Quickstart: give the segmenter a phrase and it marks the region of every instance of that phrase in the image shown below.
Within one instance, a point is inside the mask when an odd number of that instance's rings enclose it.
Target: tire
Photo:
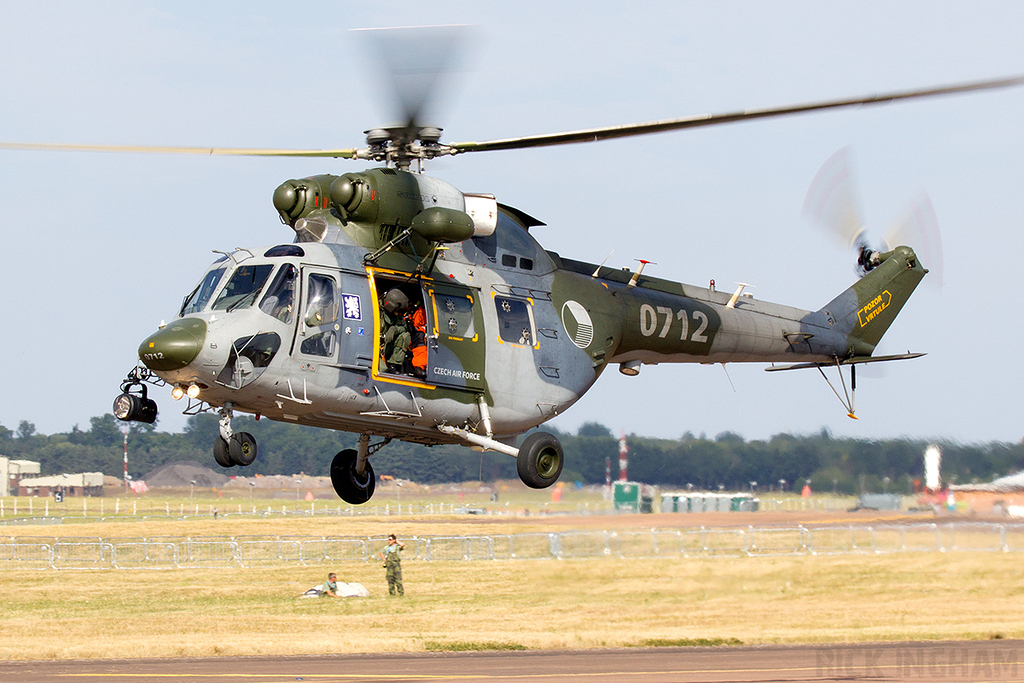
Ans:
[[[539,489],[548,487],[555,483],[560,475],[564,464],[564,454],[560,443],[557,438],[547,432],[537,432],[527,437],[521,444],[517,458],[517,469],[519,476],[523,483],[532,488]]]
[[[213,450],[214,459],[219,466],[226,468],[232,467],[235,463],[231,459],[229,452],[229,445],[222,437],[218,436],[214,441]]]
[[[251,434],[244,432],[239,432],[232,435],[228,443],[228,450],[230,459],[233,464],[241,466],[250,466],[254,461],[257,454],[257,444],[255,439]]]
[[[357,505],[365,503],[371,499],[375,489],[375,476],[371,465],[366,462],[364,475],[360,477],[356,472],[357,451],[351,449],[347,449],[337,453],[332,462],[330,472],[332,484],[336,492],[341,499],[350,504]]]

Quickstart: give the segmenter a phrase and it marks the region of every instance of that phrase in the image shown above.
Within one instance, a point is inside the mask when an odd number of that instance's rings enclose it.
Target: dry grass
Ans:
[[[404,563],[406,599],[387,599],[383,568],[374,563],[264,569],[0,572],[0,658],[11,659],[236,655],[482,649],[619,647],[648,644],[829,642],[1024,637],[1024,592],[1020,557],[1014,553],[954,552],[880,555],[681,559],[605,559],[553,561]],[[449,518],[422,519],[370,518],[243,519],[6,528],[4,534],[94,536],[292,534],[379,536],[394,531],[400,536],[521,533],[540,528],[541,520]],[[296,599],[297,594],[322,581],[330,568],[343,580],[362,583],[374,594],[370,599]]]

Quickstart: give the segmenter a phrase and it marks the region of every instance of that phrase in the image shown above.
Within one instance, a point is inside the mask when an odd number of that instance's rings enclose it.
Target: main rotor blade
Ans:
[[[641,123],[478,142],[451,143],[450,147],[457,153],[516,149],[578,143],[641,135],[762,118],[788,115],[820,110],[862,105],[879,104],[897,100],[919,98],[1014,86],[1024,84],[1024,75],[924,89],[893,92],[848,99],[831,100],[772,108],[751,110],[720,114],[709,114]]]
[[[356,149],[314,150],[258,149],[160,146],[116,145],[0,142],[0,149],[39,151],[67,151],[178,154],[209,155],[214,156],[253,156],[276,157],[316,157],[355,158],[357,154]]]
[[[569,144],[641,135],[762,118],[766,118],[848,106],[878,104],[896,100],[918,98],[1014,86],[1024,84],[1024,75],[925,89],[888,93],[857,98],[825,101],[776,108],[760,109],[721,114],[710,114],[642,123],[479,142],[461,142],[445,146],[447,153],[456,154],[466,152],[489,151]],[[66,151],[183,154],[222,156],[366,158],[366,150],[348,149],[318,150],[228,148],[40,143],[0,142],[0,149],[43,151]]]

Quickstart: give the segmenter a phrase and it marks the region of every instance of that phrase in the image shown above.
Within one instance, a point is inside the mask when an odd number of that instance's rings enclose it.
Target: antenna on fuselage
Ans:
[[[641,264],[637,271],[633,275],[630,280],[627,286],[632,287],[636,286],[645,266],[649,264],[653,264],[656,265],[656,263],[642,259],[635,259]]]
[[[594,278],[598,277],[600,269],[602,268],[612,255],[615,250],[613,249],[608,255],[595,270],[592,275],[593,279]]]

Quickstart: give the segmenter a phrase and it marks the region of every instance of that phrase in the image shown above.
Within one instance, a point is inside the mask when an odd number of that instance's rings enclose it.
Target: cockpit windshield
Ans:
[[[245,307],[252,306],[274,266],[269,264],[262,265],[242,265],[237,268],[217,298],[213,306],[213,310],[224,310],[229,311]]]
[[[260,303],[260,309],[270,315],[287,324],[291,323],[296,284],[298,272],[292,264],[285,264],[279,271],[267,293]]]
[[[201,282],[185,299],[179,312],[179,317],[184,316],[188,314],[201,312],[206,306],[224,274],[227,270],[224,268],[218,268],[208,271]]]

